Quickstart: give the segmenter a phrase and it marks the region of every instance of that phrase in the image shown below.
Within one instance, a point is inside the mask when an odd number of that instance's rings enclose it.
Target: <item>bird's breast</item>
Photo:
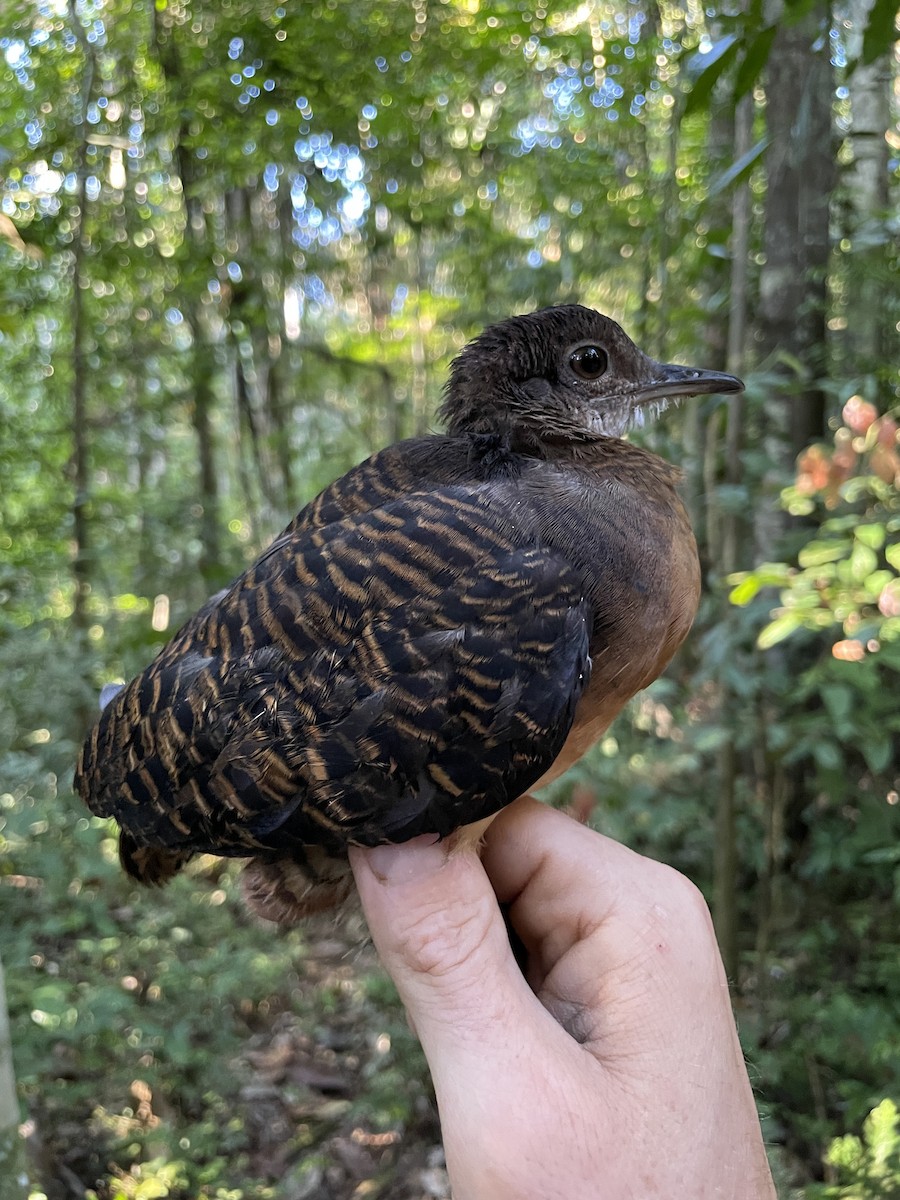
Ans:
[[[536,787],[560,775],[600,738],[627,701],[663,671],[691,629],[699,601],[700,569],[695,540],[670,467],[647,452],[628,447],[623,471],[614,460],[595,473],[585,469],[552,471],[538,483],[537,501],[543,538],[581,570],[592,614],[591,679],[578,705],[573,726],[558,759]]]

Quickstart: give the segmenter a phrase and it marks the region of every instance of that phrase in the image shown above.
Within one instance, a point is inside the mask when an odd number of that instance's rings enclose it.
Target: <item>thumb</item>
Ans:
[[[423,1045],[439,1093],[449,1070],[459,1081],[482,1073],[489,1062],[515,1054],[508,1034],[536,1001],[515,963],[496,898],[479,858],[470,849],[448,852],[447,844],[427,835],[402,845],[386,845],[366,850],[351,847],[350,859],[369,929],[383,963],[393,979]]]

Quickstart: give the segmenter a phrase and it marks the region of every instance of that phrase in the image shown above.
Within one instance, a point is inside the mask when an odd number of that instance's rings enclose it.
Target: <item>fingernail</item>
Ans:
[[[393,844],[379,845],[364,852],[369,867],[382,884],[392,885],[411,882],[432,874],[443,866],[447,857],[447,843],[430,834],[426,834],[399,845]]]

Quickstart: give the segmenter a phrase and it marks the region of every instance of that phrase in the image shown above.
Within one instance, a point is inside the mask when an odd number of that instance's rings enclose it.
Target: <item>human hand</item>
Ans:
[[[427,837],[402,845],[350,851],[363,908],[379,954],[397,987],[425,1051],[435,1088],[454,1200],[758,1200],[775,1197],[750,1086],[732,1015],[727,983],[705,901],[686,878],[525,797],[501,812],[487,832],[482,860]],[[498,900],[528,954],[524,976],[515,960]]]

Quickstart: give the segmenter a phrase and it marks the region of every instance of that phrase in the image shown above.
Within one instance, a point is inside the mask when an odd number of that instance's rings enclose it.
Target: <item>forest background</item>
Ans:
[[[335,0],[278,6],[265,0],[6,0],[0,24],[0,936],[14,1049],[0,1002],[0,1196],[202,1199],[447,1196],[436,1120],[422,1059],[358,926],[265,932],[240,909],[229,868],[206,859],[164,893],[137,893],[118,870],[111,828],[82,811],[69,789],[74,759],[103,682],[132,675],[197,605],[236,574],[315,491],[376,447],[430,428],[450,357],[488,321],[574,298],[614,315],[651,355],[740,373],[748,383],[743,397],[694,399],[639,436],[681,466],[706,577],[700,619],[678,660],[553,794],[578,817],[689,874],[709,896],[782,1196],[900,1197],[900,804],[898,798],[900,591],[897,333],[900,329],[896,5],[887,0],[745,0],[703,6],[694,0]]]

